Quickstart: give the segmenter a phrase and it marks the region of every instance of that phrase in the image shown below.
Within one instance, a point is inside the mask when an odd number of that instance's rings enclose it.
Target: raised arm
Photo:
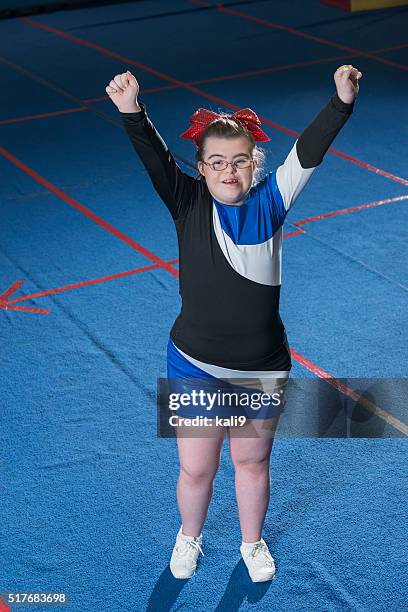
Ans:
[[[276,181],[278,189],[283,201],[284,214],[290,209],[301,192],[316,168],[322,161],[325,154],[338,133],[348,120],[353,111],[354,102],[359,90],[358,82],[362,75],[358,70],[349,65],[340,67],[334,74],[337,91],[331,98],[329,102],[305,129],[292,148],[284,163],[276,170]]]
[[[172,217],[176,220],[186,215],[195,201],[198,187],[198,181],[180,170],[167,146],[153,125],[146,113],[146,106],[138,100],[139,86],[135,77],[129,71],[120,75],[116,75],[106,88],[106,92],[121,113],[124,126],[132,144],[148,173],[156,191],[171,213]]]

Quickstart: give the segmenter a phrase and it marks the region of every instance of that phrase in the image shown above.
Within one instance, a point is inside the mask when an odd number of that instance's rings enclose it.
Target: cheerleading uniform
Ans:
[[[335,137],[351,115],[354,104],[346,104],[335,94],[296,141],[282,165],[270,172],[248,192],[243,205],[224,205],[212,197],[204,180],[190,176],[181,170],[147,115],[145,105],[139,101],[142,111],[135,113],[122,113],[124,127],[158,194],[168,209],[174,221],[178,238],[181,311],[171,329],[168,347],[168,376],[228,377],[241,374],[259,376],[288,375],[291,365],[290,352],[284,327],[279,314],[281,274],[282,227],[286,216],[330,146]]]

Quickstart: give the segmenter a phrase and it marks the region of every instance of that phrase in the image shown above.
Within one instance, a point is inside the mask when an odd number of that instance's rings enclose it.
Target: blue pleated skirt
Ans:
[[[247,420],[272,418],[281,414],[285,403],[285,393],[290,371],[246,371],[229,369],[200,361],[181,351],[170,338],[167,347],[167,373],[169,389],[172,399],[170,411],[178,416],[186,418],[200,416],[212,419],[217,417],[224,418],[244,416]]]

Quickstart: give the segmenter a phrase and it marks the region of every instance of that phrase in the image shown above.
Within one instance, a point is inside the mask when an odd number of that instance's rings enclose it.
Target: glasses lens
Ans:
[[[250,166],[252,162],[253,161],[247,158],[240,158],[235,161],[235,164],[238,169],[241,169],[246,168]]]
[[[214,162],[213,161],[212,168],[216,171],[221,171],[227,168],[228,166],[228,162],[225,160],[218,160]]]

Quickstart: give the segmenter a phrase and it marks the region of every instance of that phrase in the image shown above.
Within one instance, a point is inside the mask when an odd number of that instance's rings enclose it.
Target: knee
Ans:
[[[218,469],[218,465],[214,466],[211,469],[207,466],[201,466],[181,465],[180,470],[180,476],[192,483],[211,482],[214,478]]]
[[[245,473],[254,476],[260,475],[265,473],[269,471],[269,456],[258,459],[233,459],[234,468],[236,472]]]

